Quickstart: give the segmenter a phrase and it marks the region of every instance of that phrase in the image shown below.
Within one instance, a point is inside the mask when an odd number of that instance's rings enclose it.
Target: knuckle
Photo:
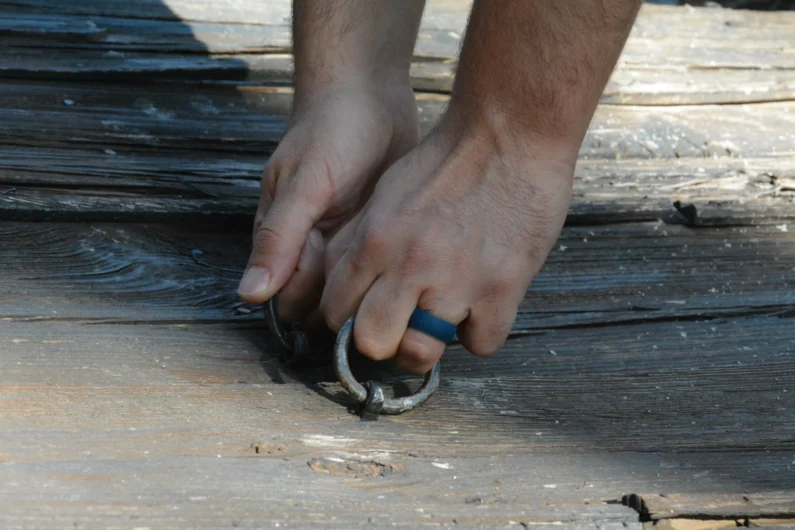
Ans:
[[[332,169],[327,159],[323,158],[315,163],[311,163],[307,164],[307,171],[300,170],[295,183],[310,200],[322,202],[326,202],[330,200],[334,192],[337,171]]]
[[[475,342],[468,347],[469,351],[476,357],[492,357],[497,354],[501,346],[486,342]]]
[[[500,269],[493,274],[488,283],[489,298],[493,298],[499,300],[507,298],[516,290],[519,283],[518,275],[512,271],[503,269]]]
[[[325,320],[326,324],[332,331],[337,332],[341,329],[344,324],[344,317],[339,312],[334,310],[333,305],[329,303],[325,296],[321,300],[318,306],[318,310]]]
[[[480,357],[490,357],[496,354],[503,346],[511,328],[511,319],[495,317],[486,322],[484,322],[465,336],[464,345],[473,355]]]
[[[399,354],[403,360],[418,365],[425,365],[434,359],[436,353],[436,349],[427,344],[422,341],[414,339],[405,336],[401,343]]]
[[[304,203],[314,208],[325,206],[331,202],[333,195],[333,189],[312,173],[302,169],[283,187],[282,193],[293,199],[299,199]]]
[[[508,256],[494,262],[489,275],[485,283],[485,287],[484,298],[490,301],[502,301],[515,298],[516,293],[520,292],[524,293],[530,270],[531,270],[526,261],[513,256]]]
[[[379,360],[391,357],[395,354],[397,344],[391,344],[389,339],[392,317],[389,303],[382,301],[368,304],[360,310],[354,330],[354,337],[359,351],[368,357]]]
[[[284,239],[282,235],[279,232],[267,225],[265,221],[263,221],[255,225],[253,237],[254,246],[262,251],[267,250],[272,244],[281,243]]]
[[[417,375],[424,375],[433,368],[433,362],[423,361],[418,361],[409,357],[407,357],[401,354],[396,359],[396,364],[399,369],[404,372]]]
[[[367,332],[360,334],[355,334],[355,341],[357,350],[362,354],[374,360],[383,360],[391,357],[395,354],[384,341],[380,340],[375,336]]]
[[[378,255],[388,247],[388,235],[386,230],[376,225],[371,224],[361,233],[359,248],[360,246],[362,256],[369,256]]]
[[[268,193],[269,197],[274,197],[277,193],[296,172],[298,167],[298,159],[293,157],[285,156],[280,157],[275,153],[271,159],[265,166],[263,170],[261,183],[263,192]]]
[[[500,349],[502,345],[502,342],[486,341],[475,341],[468,346],[468,348],[473,355],[485,358],[494,356]]]
[[[363,231],[346,251],[350,268],[356,273],[367,269],[373,264],[382,261],[387,254],[389,247],[387,236],[383,230],[377,228],[369,227]]]
[[[335,333],[339,332],[339,331],[345,323],[335,314],[327,314],[321,310],[321,312],[325,319],[326,324],[329,329]]]

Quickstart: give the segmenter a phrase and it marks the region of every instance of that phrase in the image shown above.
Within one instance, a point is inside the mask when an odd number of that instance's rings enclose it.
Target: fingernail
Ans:
[[[255,298],[259,295],[264,294],[268,287],[270,278],[270,272],[266,269],[260,267],[252,266],[247,269],[239,285],[238,294],[245,297]]]

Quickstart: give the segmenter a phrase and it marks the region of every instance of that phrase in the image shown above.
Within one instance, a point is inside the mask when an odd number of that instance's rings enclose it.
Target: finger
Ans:
[[[326,254],[326,264],[327,278],[320,304],[320,309],[324,316],[328,327],[336,333],[348,319],[356,314],[365,295],[370,287],[376,279],[380,271],[376,264],[368,259],[365,252],[351,242],[355,241],[356,224],[362,216],[358,216],[354,220],[341,230],[329,243]]]
[[[403,334],[395,361],[397,366],[402,370],[406,372],[422,375],[430,371],[443,355],[446,347],[445,343],[418,330],[408,328]],[[430,290],[423,293],[418,303],[418,307],[439,318],[456,325],[463,321],[467,318],[468,310],[467,297],[466,293],[453,294],[441,298]]]
[[[318,307],[314,307],[301,322],[301,328],[307,330],[312,333],[318,333],[330,332],[326,324],[325,319]]]
[[[342,259],[345,254],[350,250],[355,239],[356,231],[365,212],[360,211],[350,220],[345,223],[333,236],[327,244],[325,250],[325,271],[328,280],[335,272],[336,266]]]
[[[304,318],[319,302],[324,282],[324,251],[325,243],[321,232],[317,229],[312,229],[307,238],[296,268],[289,280],[279,292],[278,309],[279,316],[286,322],[295,322]]]
[[[507,339],[516,318],[518,303],[513,303],[513,300],[494,300],[479,304],[472,308],[468,317],[458,328],[458,337],[462,345],[475,356],[482,357],[490,357],[497,353],[502,347]]]
[[[383,360],[395,356],[413,310],[417,307],[417,302],[420,293],[418,289],[413,289],[404,283],[383,278],[379,278],[369,289],[363,299],[357,313],[354,328],[354,338],[357,350],[364,355],[375,360]]]
[[[238,288],[238,294],[245,301],[251,303],[263,303],[269,299],[286,284],[295,269],[310,230],[322,215],[327,206],[328,196],[323,185],[311,174],[300,169],[276,196],[262,222],[255,229],[252,252],[245,272]]]

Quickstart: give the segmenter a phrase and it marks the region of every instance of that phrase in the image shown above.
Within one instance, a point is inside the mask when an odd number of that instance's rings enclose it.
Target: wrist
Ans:
[[[337,68],[330,68],[322,72],[313,71],[300,73],[296,72],[295,80],[294,113],[304,108],[321,103],[328,98],[342,94],[359,95],[363,94],[374,95],[388,100],[395,94],[411,91],[410,78],[408,69],[397,67],[390,67],[381,65],[374,67],[362,67],[348,65]]]
[[[481,98],[457,95],[453,97],[439,127],[439,132],[450,137],[457,137],[470,144],[475,145],[507,159],[516,160],[518,164],[531,160],[535,163],[543,160],[568,166],[573,170],[577,160],[584,133],[575,130],[567,131],[551,130],[539,125],[536,121],[503,105],[495,104],[487,98]]]

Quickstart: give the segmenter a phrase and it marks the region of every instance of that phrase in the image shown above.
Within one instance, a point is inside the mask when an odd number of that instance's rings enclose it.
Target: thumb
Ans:
[[[290,182],[277,194],[261,223],[254,228],[252,252],[245,272],[238,288],[239,297],[249,303],[263,303],[273,297],[289,280],[296,267],[310,230],[323,214],[327,206],[328,201],[318,186],[312,184],[314,179],[302,177],[300,170]]]

